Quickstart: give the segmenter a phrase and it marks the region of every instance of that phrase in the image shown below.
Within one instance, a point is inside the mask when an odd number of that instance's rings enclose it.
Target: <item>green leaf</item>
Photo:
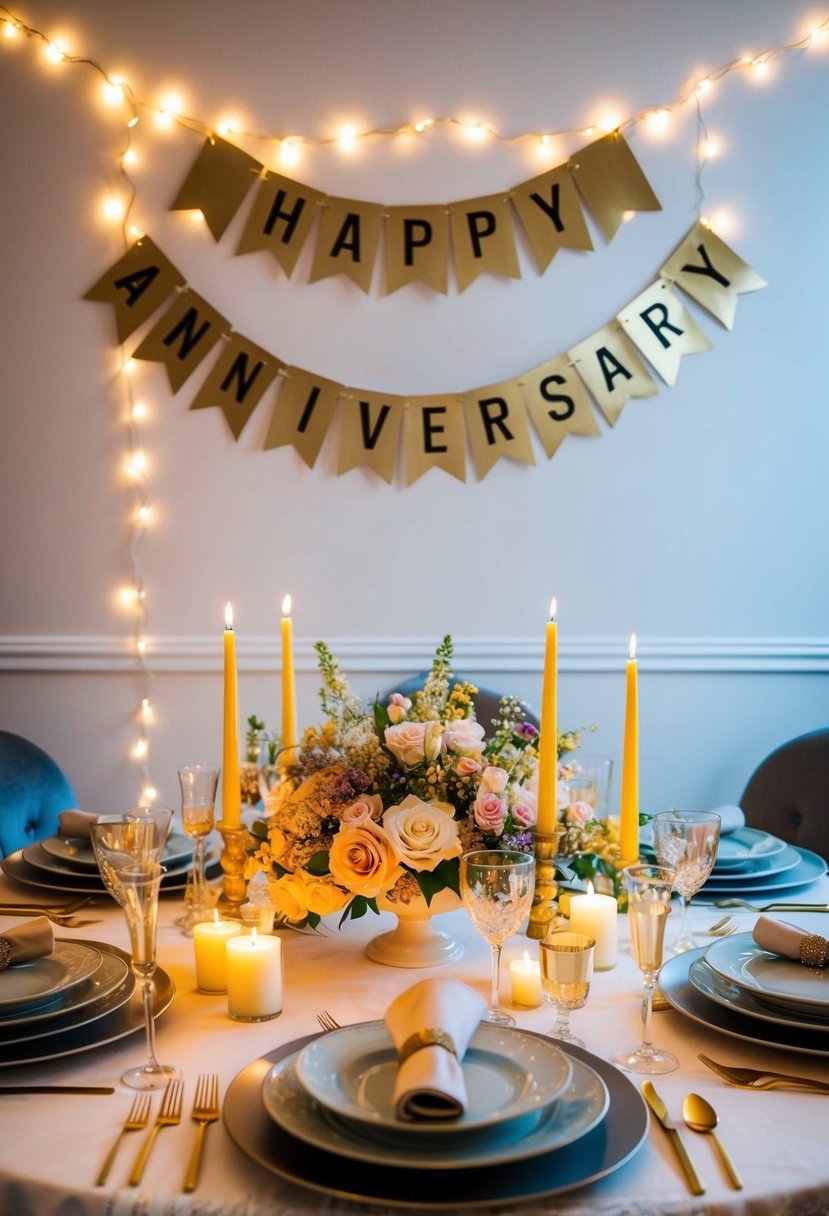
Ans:
[[[250,831],[253,836],[260,840],[266,840],[268,837],[268,826],[266,821],[258,820],[251,825]]]
[[[432,899],[440,890],[449,889],[460,895],[459,878],[459,868],[455,860],[443,860],[431,871],[417,871],[414,875],[423,896],[429,907]]]
[[[387,709],[377,699],[374,703],[374,723],[376,732],[381,741],[384,739],[384,731],[391,723]]]
[[[307,872],[313,876],[323,876],[329,873],[329,850],[320,850],[316,852],[304,863],[303,867]]]
[[[370,899],[360,895],[356,895],[346,906],[339,921],[340,928],[349,919],[360,919],[369,909],[379,916],[379,910],[374,898]]]

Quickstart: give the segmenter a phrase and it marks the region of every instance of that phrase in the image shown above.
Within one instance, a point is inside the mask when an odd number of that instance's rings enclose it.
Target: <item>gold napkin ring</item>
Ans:
[[[424,1048],[432,1046],[439,1046],[445,1049],[457,1058],[457,1051],[452,1037],[445,1031],[439,1028],[425,1028],[415,1032],[403,1043],[398,1052],[398,1061],[401,1066],[411,1055]]]
[[[0,937],[0,971],[7,969],[11,964],[13,952],[12,946],[5,937]]]
[[[805,965],[823,968],[829,965],[829,941],[819,935],[806,935],[801,939],[800,948],[800,962]]]

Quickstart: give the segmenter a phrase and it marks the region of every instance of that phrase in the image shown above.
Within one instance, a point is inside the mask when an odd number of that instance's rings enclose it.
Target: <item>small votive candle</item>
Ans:
[[[214,911],[214,920],[195,924],[193,928],[193,939],[195,955],[196,979],[198,989],[205,992],[225,992],[227,988],[226,944],[229,939],[239,935],[241,928],[239,921],[219,920],[217,911]]]
[[[569,926],[571,931],[587,935],[595,939],[594,960],[594,970],[608,970],[615,966],[617,959],[617,901],[613,896],[593,892],[592,884],[588,883],[587,894],[571,894],[569,912]]]
[[[511,1000],[515,1004],[531,1007],[539,1006],[542,1002],[542,994],[540,968],[539,961],[529,959],[529,954],[525,951],[524,957],[511,961],[509,965],[511,985]]]
[[[239,936],[227,942],[227,983],[229,1016],[234,1020],[254,1022],[269,1020],[282,1012],[282,942],[277,936],[259,936],[254,927],[250,935]]]

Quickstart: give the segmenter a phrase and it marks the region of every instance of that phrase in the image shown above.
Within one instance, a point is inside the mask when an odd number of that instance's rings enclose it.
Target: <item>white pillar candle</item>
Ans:
[[[277,936],[260,937],[253,928],[251,935],[243,935],[227,941],[227,973],[228,1011],[231,1019],[243,1021],[263,1021],[277,1016],[282,1010],[282,942]]]
[[[536,960],[531,960],[526,951],[524,957],[511,961],[509,965],[511,986],[511,1000],[515,1004],[531,1007],[538,1007],[542,1002],[540,963]]]
[[[582,933],[595,939],[594,962],[594,970],[607,970],[615,966],[617,954],[617,902],[614,897],[593,892],[592,885],[588,884],[587,894],[572,894],[570,900],[569,924],[571,931]]]
[[[197,987],[204,992],[225,992],[227,988],[226,942],[241,932],[241,924],[236,921],[219,920],[217,913],[214,920],[195,924],[193,930]]]

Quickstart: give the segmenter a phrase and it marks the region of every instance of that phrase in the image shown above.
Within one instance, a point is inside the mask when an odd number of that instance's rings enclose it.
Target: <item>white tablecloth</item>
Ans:
[[[254,1025],[230,1021],[224,996],[200,994],[195,988],[192,942],[173,923],[182,905],[165,897],[160,910],[157,957],[177,985],[176,1001],[158,1022],[158,1057],[183,1068],[186,1086],[182,1126],[161,1130],[140,1188],[125,1185],[143,1133],[125,1137],[106,1189],[94,1188],[93,1179],[132,1102],[133,1094],[118,1082],[122,1069],[143,1059],[143,1038],[135,1034],[113,1045],[35,1066],[0,1070],[0,1085],[26,1082],[116,1085],[114,1096],[0,1096],[0,1216],[341,1216],[384,1211],[372,1205],[348,1203],[290,1185],[253,1162],[235,1147],[221,1123],[210,1126],[199,1188],[190,1197],[179,1192],[195,1129],[189,1117],[198,1073],[218,1071],[222,1094],[243,1067],[281,1044],[318,1030],[314,1014],[324,1007],[342,1023],[378,1018],[395,995],[430,972],[383,967],[366,959],[366,940],[393,923],[391,916],[372,916],[313,934],[282,931],[285,965],[285,1010],[278,1019]],[[656,1081],[707,1186],[704,1197],[693,1199],[663,1130],[652,1121],[646,1144],[633,1160],[605,1180],[562,1196],[509,1209],[533,1216],[549,1213],[616,1215],[670,1213],[728,1213],[737,1216],[807,1216],[829,1212],[829,1096],[798,1091],[744,1092],[724,1084],[697,1060],[699,1050],[721,1061],[829,1078],[829,1059],[766,1048],[717,1034],[670,1010],[654,1015],[655,1039],[680,1057],[679,1070]],[[587,1007],[573,1014],[573,1025],[591,1051],[602,1058],[640,1039],[641,976],[624,946],[615,969],[595,974]],[[685,1129],[681,1119],[682,1098],[693,1089],[710,1099],[721,1117],[719,1130],[747,1183],[742,1193],[730,1188],[711,1140]],[[473,932],[464,911],[440,917],[439,924],[464,943],[464,958],[446,970],[488,996],[488,946]],[[57,930],[58,936],[101,940],[129,948],[121,910],[103,905],[88,913],[102,923],[78,930]],[[545,1032],[553,1022],[552,1009],[514,1010],[519,1027]],[[509,995],[508,961],[537,945],[515,937],[504,946],[502,994]],[[39,893],[1,878],[0,898],[37,900]],[[799,914],[797,921],[829,935],[829,914]],[[693,911],[694,927],[705,928],[723,913],[702,907]],[[823,879],[799,898],[829,900],[829,880]],[[754,923],[754,913],[737,912],[746,930]],[[619,917],[620,943],[627,940],[626,918]],[[440,1172],[435,1170],[435,1198],[440,1194]]]

